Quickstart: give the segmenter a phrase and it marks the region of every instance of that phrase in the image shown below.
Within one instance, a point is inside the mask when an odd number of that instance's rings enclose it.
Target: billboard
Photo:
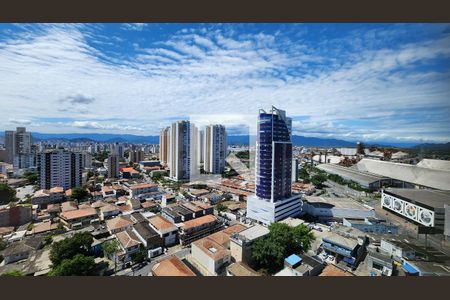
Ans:
[[[434,212],[430,210],[409,202],[405,201],[394,196],[389,195],[385,193],[382,193],[381,205],[382,207],[395,212],[413,221],[425,226],[430,227],[434,227]]]

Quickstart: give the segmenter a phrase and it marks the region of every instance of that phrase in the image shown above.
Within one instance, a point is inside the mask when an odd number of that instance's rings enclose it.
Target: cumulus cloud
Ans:
[[[20,125],[30,125],[32,122],[30,120],[22,119],[9,119],[9,122],[13,124]]]
[[[95,41],[108,42],[108,35],[100,32],[98,27],[74,26],[26,26],[27,30],[0,38],[0,105],[7,115],[26,120],[37,116],[51,118],[74,118],[79,120],[59,129],[48,123],[33,124],[33,130],[101,130],[113,132],[125,131],[153,135],[172,121],[194,115],[256,115],[259,109],[273,105],[286,110],[291,117],[306,116],[294,124],[294,134],[353,139],[383,139],[390,138],[441,141],[450,141],[449,117],[450,113],[449,61],[450,55],[450,36],[430,25],[411,31],[415,25],[392,26],[385,30],[355,31],[341,37],[328,37],[324,31],[320,40],[308,40],[305,36],[319,34],[313,30],[295,29],[303,34],[288,36],[289,26],[278,32],[259,32],[243,34],[225,25],[219,28],[212,26],[193,29],[186,23],[186,29],[165,35],[156,42],[147,42],[144,34],[134,41],[140,45],[129,52],[116,48],[97,47]],[[231,131],[238,132],[239,122],[228,122],[224,116],[216,121],[227,121]],[[0,126],[8,126],[6,121],[0,119]],[[111,34],[109,42],[116,43]],[[27,95],[26,99],[13,95]],[[120,28],[131,27],[124,23]],[[55,106],[55,99],[62,99]],[[147,26],[133,24],[137,28]]]

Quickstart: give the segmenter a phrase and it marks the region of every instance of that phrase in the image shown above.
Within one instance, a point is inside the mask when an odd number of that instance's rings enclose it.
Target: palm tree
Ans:
[[[111,258],[111,256],[114,256],[114,274],[116,273],[117,263],[117,257],[116,253],[119,249],[119,244],[117,240],[115,239],[111,240],[106,242],[102,244],[102,249],[104,253],[104,256],[108,258]]]

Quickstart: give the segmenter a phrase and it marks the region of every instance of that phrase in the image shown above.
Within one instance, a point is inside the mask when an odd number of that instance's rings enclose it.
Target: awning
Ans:
[[[416,274],[420,272],[412,266],[406,262],[403,263],[403,268],[407,273],[412,274]]]

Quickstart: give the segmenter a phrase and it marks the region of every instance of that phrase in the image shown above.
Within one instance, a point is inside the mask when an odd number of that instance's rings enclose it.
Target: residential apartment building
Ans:
[[[140,150],[134,150],[129,152],[129,156],[128,161],[132,163],[139,163],[139,162],[144,160],[144,151]]]
[[[62,149],[56,149],[37,154],[37,160],[38,182],[41,189],[50,189],[54,187],[61,187],[66,190],[74,187],[78,187],[82,185],[82,154]]]
[[[172,124],[170,128],[170,139],[169,143],[170,149],[170,154],[169,152],[170,160],[169,166],[170,170],[170,177],[174,180],[187,180],[190,178],[191,166],[191,134],[192,129],[191,125],[189,121],[179,121]]]
[[[119,178],[119,161],[120,159],[118,155],[116,154],[112,154],[108,155],[107,165],[108,175],[109,178]]]
[[[159,155],[159,159],[162,165],[169,165],[170,155],[170,127],[167,127],[163,129],[162,130],[160,134],[160,142]]]
[[[263,224],[269,224],[293,216],[300,214],[302,205],[300,195],[292,194],[292,149],[291,132],[292,122],[291,118],[286,117],[285,111],[272,107],[269,112],[260,109],[258,120],[256,146],[256,158],[255,165],[256,181],[255,194],[247,198],[247,217]]]
[[[19,169],[33,167],[33,160],[31,148],[32,142],[31,132],[26,132],[26,127],[17,127],[15,131],[5,131],[5,145],[7,156],[7,162],[12,163],[14,167]]]
[[[227,135],[226,131],[225,126],[221,125],[210,125],[205,128],[204,147],[204,171],[208,173],[216,174],[220,174],[224,172],[225,166],[225,161],[227,153]]]

